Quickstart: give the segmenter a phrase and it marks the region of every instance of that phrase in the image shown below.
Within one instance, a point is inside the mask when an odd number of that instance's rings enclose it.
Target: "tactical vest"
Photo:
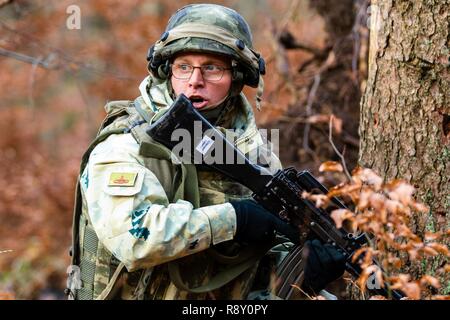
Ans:
[[[83,300],[88,299],[110,299],[114,298],[135,299],[204,299],[208,297],[230,299],[244,298],[249,291],[257,270],[259,260],[273,244],[261,245],[256,248],[243,248],[233,241],[220,244],[212,248],[148,269],[125,273],[124,266],[99,242],[86,210],[86,204],[82,196],[79,178],[77,183],[73,221],[72,244],[72,265],[80,268],[81,288],[68,293],[70,298]],[[156,175],[172,203],[182,198],[192,203],[194,208],[226,202],[231,199],[251,198],[251,191],[242,185],[206,168],[198,169],[192,164],[172,164],[170,150],[150,138],[145,132],[146,127],[165,112],[150,114],[140,108],[139,98],[134,101],[114,101],[107,104],[107,115],[102,124],[96,138],[88,148],[82,158],[79,177],[83,172],[93,149],[112,134],[131,133],[139,146],[139,153],[145,158],[145,166]]]

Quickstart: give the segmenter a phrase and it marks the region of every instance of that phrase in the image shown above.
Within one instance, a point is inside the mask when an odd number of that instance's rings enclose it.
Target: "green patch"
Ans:
[[[110,176],[108,184],[108,186],[112,186],[112,187],[116,186],[125,187],[130,187],[134,186],[136,181],[137,175],[137,173],[125,172],[112,172]]]

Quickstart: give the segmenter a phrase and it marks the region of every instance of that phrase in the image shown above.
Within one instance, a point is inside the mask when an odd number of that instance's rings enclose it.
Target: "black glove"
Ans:
[[[286,236],[294,243],[299,243],[299,232],[293,227],[284,222],[274,215],[252,200],[242,200],[240,201],[230,201],[234,208],[236,213],[237,227],[236,233],[234,239],[239,242],[246,243],[254,243],[271,239],[274,235],[274,231],[277,231]]]
[[[330,244],[323,244],[318,240],[306,240],[303,250],[303,257],[306,261],[304,269],[304,280],[302,285],[302,289],[309,294],[318,294],[320,290],[324,289],[326,285],[340,277],[344,272],[346,259],[344,255],[338,251],[335,247]]]

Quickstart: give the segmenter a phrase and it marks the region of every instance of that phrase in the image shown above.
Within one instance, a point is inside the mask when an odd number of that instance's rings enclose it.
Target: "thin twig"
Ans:
[[[57,66],[52,66],[48,63],[47,59],[37,58],[33,57],[23,54],[8,50],[1,48],[0,49],[0,55],[15,59],[24,62],[29,63],[33,65],[39,66],[46,69],[56,69],[59,67]]]
[[[44,48],[48,51],[50,51],[46,59],[37,65],[46,69],[53,69],[51,70],[62,68],[69,70],[74,69],[83,69],[98,75],[109,75],[121,80],[139,80],[140,78],[125,75],[125,76],[113,71],[107,70],[109,69],[103,70],[99,69],[87,63],[78,61],[63,50],[59,48],[51,46],[31,35],[10,27],[2,21],[0,21],[0,26],[9,32],[16,34],[26,39],[30,42],[39,44],[39,48]],[[24,62],[33,64],[37,60],[36,58],[12,51],[0,48],[0,55],[16,59]],[[55,62],[57,57],[58,63]]]
[[[306,108],[306,113],[307,117],[310,117],[312,112],[312,105],[315,99],[317,90],[320,84],[321,78],[321,77],[320,73],[319,73],[315,75],[313,84],[311,89],[309,93]],[[306,123],[303,134],[303,147],[308,153],[312,152],[312,151],[309,146],[309,141],[310,123]]]
[[[292,0],[288,10],[282,19],[275,37],[275,39],[279,39],[281,34],[286,28],[288,24],[292,19],[297,12],[298,14],[298,8],[300,4],[300,0]]]
[[[94,123],[94,119],[92,116],[89,103],[88,104],[89,99],[86,94],[83,87],[81,82],[80,82],[79,78],[74,75],[73,76],[75,80],[75,83],[85,106],[86,114],[86,121],[88,125],[88,128],[90,136],[94,136],[96,132],[96,127]]]
[[[321,58],[326,57],[326,50],[325,52],[319,49],[309,46],[298,41],[289,31],[283,30],[280,33],[279,38],[279,42],[283,45],[285,49],[298,49],[309,52],[315,56],[315,58],[319,57]]]
[[[35,75],[38,64],[42,61],[42,57],[39,57],[32,65],[31,71],[30,74],[28,90],[28,96],[30,108],[32,110],[32,114],[34,118],[34,107],[35,107],[33,95],[33,91]]]
[[[339,152],[335,145],[333,141],[332,134],[332,125],[334,117],[333,115],[330,116],[329,127],[329,141],[333,148],[336,154],[340,157],[344,170],[345,173],[349,181],[352,181],[352,178],[347,168],[345,159],[343,155]]]
[[[354,82],[358,83],[359,74],[358,69],[358,62],[361,46],[360,26],[363,26],[366,19],[366,12],[369,2],[368,0],[360,0],[356,2],[358,6],[359,3],[359,9],[355,18],[355,22],[352,29],[353,45],[352,68],[352,72],[354,76]]]
[[[351,278],[342,278],[346,281],[348,281],[359,290],[360,294],[362,295],[362,299],[365,300],[366,300],[365,293],[361,289],[357,283]]]
[[[291,284],[292,287],[299,290],[302,293],[309,299],[312,300],[314,300],[314,298],[303,290],[297,285],[293,284]]]

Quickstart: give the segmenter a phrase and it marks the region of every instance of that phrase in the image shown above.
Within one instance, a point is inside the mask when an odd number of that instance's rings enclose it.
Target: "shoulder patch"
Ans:
[[[108,186],[112,187],[116,186],[123,187],[132,187],[135,185],[137,176],[139,174],[132,172],[112,172],[110,175],[109,179]]]

